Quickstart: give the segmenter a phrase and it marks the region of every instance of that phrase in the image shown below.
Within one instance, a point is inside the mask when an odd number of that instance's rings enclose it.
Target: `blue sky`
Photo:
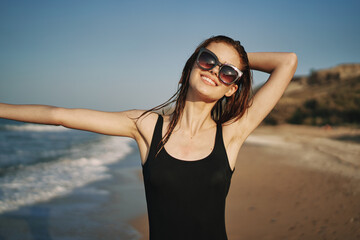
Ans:
[[[0,102],[19,104],[43,104],[67,107],[78,107],[112,111],[117,111],[135,108],[146,109],[164,102],[175,92],[184,63],[199,43],[211,36],[221,34],[240,40],[248,52],[259,51],[291,51],[297,53],[299,60],[297,75],[306,75],[313,69],[327,68],[343,63],[360,62],[360,13],[360,1],[353,0],[337,1],[279,1],[211,1],[82,1],[78,0],[66,1],[6,1],[0,0]],[[258,84],[267,80],[267,75],[254,72],[254,83]]]

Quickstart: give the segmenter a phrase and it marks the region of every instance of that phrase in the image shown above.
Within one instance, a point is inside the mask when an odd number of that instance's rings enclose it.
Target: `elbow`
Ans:
[[[294,71],[294,73],[297,67],[298,62],[298,58],[296,54],[297,53],[291,52],[289,53],[288,54],[288,61],[287,61],[289,65],[293,67]]]
[[[289,73],[291,76],[289,82],[295,73],[297,68],[298,60],[297,56],[296,54],[292,52],[287,52],[289,53],[286,53],[285,57],[284,57],[282,66],[284,67],[285,71]]]

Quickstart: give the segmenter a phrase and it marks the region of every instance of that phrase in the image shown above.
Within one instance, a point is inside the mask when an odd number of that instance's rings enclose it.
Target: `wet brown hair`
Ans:
[[[244,114],[250,105],[250,101],[252,76],[246,51],[239,41],[236,41],[226,36],[219,35],[207,39],[200,44],[187,61],[184,66],[177,91],[169,100],[164,103],[146,111],[141,116],[153,111],[158,111],[170,105],[175,102],[175,106],[171,114],[171,118],[169,126],[166,133],[159,144],[158,152],[160,151],[169,139],[182,114],[186,102],[186,98],[189,87],[189,81],[190,75],[200,49],[206,47],[211,43],[225,43],[233,47],[238,53],[241,61],[241,67],[240,69],[243,73],[240,79],[235,82],[238,86],[238,90],[229,97],[224,96],[216,102],[211,111],[211,118],[218,124],[222,124],[240,119]]]

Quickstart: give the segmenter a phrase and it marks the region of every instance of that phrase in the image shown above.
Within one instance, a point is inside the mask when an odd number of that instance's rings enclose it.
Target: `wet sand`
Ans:
[[[359,142],[360,130],[344,128],[334,128],[336,129],[283,125],[274,127],[260,127],[250,136],[240,152],[227,200],[226,213],[226,223],[229,240],[259,240],[300,239],[309,240],[328,239],[351,240],[360,239],[360,146]],[[148,225],[146,213],[130,222],[141,234],[143,239],[148,239]]]

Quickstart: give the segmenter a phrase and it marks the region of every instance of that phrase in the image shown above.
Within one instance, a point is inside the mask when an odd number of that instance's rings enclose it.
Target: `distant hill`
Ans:
[[[292,80],[280,101],[265,120],[265,124],[277,124],[286,123],[312,125],[345,125],[360,126],[360,64],[343,64],[332,68],[312,71],[309,76],[296,76]]]

